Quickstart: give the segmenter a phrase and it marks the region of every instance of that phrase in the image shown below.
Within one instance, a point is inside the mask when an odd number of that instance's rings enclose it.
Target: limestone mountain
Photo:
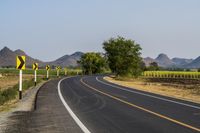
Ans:
[[[182,66],[184,68],[190,68],[195,69],[200,68],[200,56],[198,57],[191,62]]]
[[[65,66],[70,67],[74,67],[78,66],[77,60],[78,61],[79,61],[81,57],[84,53],[80,52],[76,52],[70,55],[65,55],[61,57],[54,61],[48,63],[51,65],[56,65],[57,66],[58,65],[64,67]]]
[[[150,57],[145,57],[147,58],[143,58],[143,61],[147,67],[148,66],[153,62],[156,62],[156,60]]]
[[[176,65],[178,67],[182,67],[187,64],[191,63],[193,60],[193,59],[177,58],[173,58],[172,60]]]
[[[157,58],[155,59],[159,66],[166,68],[171,67],[177,66],[176,65],[167,55],[162,53],[163,54],[159,54]]]
[[[0,66],[3,67],[10,66],[15,67],[16,63],[16,56],[20,56],[25,55],[26,57],[26,66],[30,66],[31,68],[31,65],[35,62],[37,62],[41,64],[43,63],[42,61],[35,59],[29,56],[23,51],[19,49],[15,51],[10,50],[8,47],[4,47],[0,52]]]
[[[0,51],[0,67],[15,67],[16,65],[16,56],[19,55],[25,55],[26,57],[26,66],[30,68],[34,62],[36,62],[40,64],[38,65],[43,67],[48,64],[51,65],[58,66],[58,65],[62,67],[68,66],[76,67],[78,65],[77,61],[80,60],[81,56],[85,53],[80,52],[76,52],[70,55],[66,55],[54,61],[48,62],[44,62],[40,60],[33,58],[28,55],[22,50],[18,49],[18,50],[13,51],[7,47],[5,47],[1,50]]]

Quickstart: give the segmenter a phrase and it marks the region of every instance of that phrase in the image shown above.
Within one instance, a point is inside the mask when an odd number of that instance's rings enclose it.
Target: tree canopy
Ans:
[[[106,55],[108,60],[108,64],[113,73],[120,76],[126,76],[130,75],[132,76],[136,76],[140,75],[141,71],[140,65],[141,65],[142,58],[141,57],[141,52],[140,52],[142,49],[139,44],[135,43],[136,42],[132,40],[128,40],[122,37],[117,37],[119,38],[112,38],[107,41],[106,40],[103,44],[103,47],[106,52]]]
[[[104,58],[105,57],[102,57],[100,53],[97,53],[92,52],[88,53],[85,53],[81,58],[80,62],[79,62],[82,68],[84,74],[94,74],[103,72],[105,67],[106,62]]]

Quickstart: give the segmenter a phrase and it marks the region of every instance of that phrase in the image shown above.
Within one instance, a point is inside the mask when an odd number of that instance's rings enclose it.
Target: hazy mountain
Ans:
[[[30,66],[35,62],[37,62],[41,64],[43,63],[42,61],[35,59],[29,56],[23,51],[18,49],[19,50],[13,51],[6,47],[4,47],[0,52],[0,66],[16,66],[16,56],[21,55],[25,55],[26,57],[26,66]]]
[[[74,67],[78,65],[77,62],[81,57],[84,53],[80,52],[76,52],[71,55],[66,55],[54,61],[50,62],[44,62],[37,59],[35,59],[26,54],[24,51],[19,49],[14,51],[10,50],[8,47],[4,47],[1,51],[0,49],[0,66],[3,67],[7,66],[11,66],[15,67],[16,65],[16,56],[19,55],[25,55],[26,57],[26,66],[27,66],[31,67],[34,62],[40,63],[39,64],[39,66],[44,66],[48,64],[51,65],[58,66],[58,65],[63,67],[66,66],[70,66]]]
[[[156,59],[150,58],[152,57],[143,58],[143,62],[144,62],[146,66],[150,66],[148,65],[153,62],[157,62],[160,67],[167,68],[175,67],[180,68],[185,68],[187,66],[188,69],[190,66],[191,65],[192,67],[192,68],[196,68],[196,66],[192,65],[190,63],[192,63],[193,59],[177,58],[178,57],[170,59],[166,54],[161,53],[161,55],[160,53]],[[199,60],[195,61],[198,62],[198,61]],[[189,64],[190,64],[190,65],[187,65]]]
[[[67,67],[71,66],[74,67],[78,66],[78,65],[77,61],[80,60],[81,56],[85,53],[80,52],[76,52],[71,55],[65,55],[61,57],[54,61],[48,63],[51,65],[53,65],[57,66],[58,65],[64,67],[65,66],[69,66]]]
[[[25,52],[19,49],[17,50],[16,50],[13,52],[17,55],[22,56],[22,55],[26,56],[26,64],[30,66],[32,66],[33,63],[36,62],[40,64],[41,66],[44,62],[41,61],[37,59],[35,59],[26,54]]]
[[[181,67],[192,62],[194,60],[192,59],[178,58],[173,58],[172,60],[176,65],[176,66],[180,67],[179,66]]]
[[[19,55],[25,55],[26,57],[26,66],[27,66],[31,67],[34,62],[38,62],[39,64],[39,66],[44,66],[48,64],[51,65],[58,66],[58,65],[62,67],[69,66],[75,67],[78,65],[77,61],[80,60],[81,56],[85,53],[80,52],[76,52],[70,55],[65,55],[59,58],[54,61],[48,62],[43,62],[37,59],[35,59],[26,54],[25,52],[19,49],[14,51],[10,50],[8,47],[4,47],[1,51],[0,49],[0,67],[11,66],[15,67],[16,63],[16,56]],[[147,65],[145,66],[149,66],[149,64],[153,62],[157,62],[159,66],[166,68],[172,67],[187,68],[200,68],[200,56],[194,60],[190,59],[178,58],[174,58],[170,59],[166,54],[159,54],[157,58],[156,59],[150,58],[152,57],[143,58],[143,62]]]
[[[16,62],[16,55],[13,51],[6,47],[4,47],[0,52],[0,66],[15,66]]]
[[[171,67],[175,67],[176,65],[167,55],[162,53],[163,54],[159,54],[157,58],[155,59],[159,66],[166,68]]]
[[[191,62],[182,66],[185,68],[200,68],[200,56],[198,57],[194,60]]]
[[[143,58],[143,61],[147,67],[148,66],[151,64],[149,63],[156,62],[156,60],[150,57],[145,57],[147,58]]]

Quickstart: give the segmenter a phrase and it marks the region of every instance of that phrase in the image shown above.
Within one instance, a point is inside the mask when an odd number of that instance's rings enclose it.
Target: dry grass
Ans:
[[[196,88],[192,88],[188,89],[187,87],[188,86],[184,87],[180,84],[181,85],[176,84],[176,85],[165,84],[157,82],[151,82],[144,79],[124,80],[118,80],[113,77],[105,77],[104,79],[110,82],[124,86],[132,88],[139,90],[140,90],[153,93],[158,94],[175,98],[181,99],[198,103],[200,103],[200,100],[199,87],[197,91]]]
[[[8,76],[4,76],[0,78],[0,90],[4,90],[10,87],[12,87],[18,83],[19,81],[19,77],[15,75],[6,75]],[[24,73],[23,78],[23,80],[29,80],[34,77],[30,75],[25,75]]]

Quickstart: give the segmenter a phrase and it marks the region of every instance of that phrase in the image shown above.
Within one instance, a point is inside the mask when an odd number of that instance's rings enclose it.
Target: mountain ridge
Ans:
[[[78,65],[77,61],[80,60],[81,56],[85,53],[78,51],[70,55],[65,55],[53,61],[47,62],[42,61],[38,59],[33,58],[27,54],[23,50],[19,49],[13,51],[7,47],[5,46],[4,48],[0,50],[0,67],[15,67],[16,63],[16,56],[22,56],[22,55],[26,56],[26,66],[27,66],[31,67],[34,62],[40,63],[38,64],[43,67],[48,64],[53,66],[70,67],[74,67],[78,66]]]
[[[5,47],[0,50],[0,67],[11,67],[9,66],[15,67],[16,60],[16,56],[19,55],[25,55],[26,57],[26,66],[27,66],[31,67],[34,62],[37,62],[43,67],[48,64],[48,65],[66,67],[77,67],[79,64],[76,62],[79,61],[81,57],[84,53],[79,51],[75,52],[70,55],[67,54],[57,59],[52,61],[46,62],[33,58],[27,54],[23,50],[19,49],[13,51],[7,47]],[[200,56],[193,60],[194,59],[190,59],[175,57],[171,59],[169,58],[167,54],[161,53],[155,59],[150,57],[143,58],[143,61],[147,67],[148,65],[149,67],[150,63],[154,62],[158,63],[159,66],[165,68],[189,68],[193,69],[200,68]]]

